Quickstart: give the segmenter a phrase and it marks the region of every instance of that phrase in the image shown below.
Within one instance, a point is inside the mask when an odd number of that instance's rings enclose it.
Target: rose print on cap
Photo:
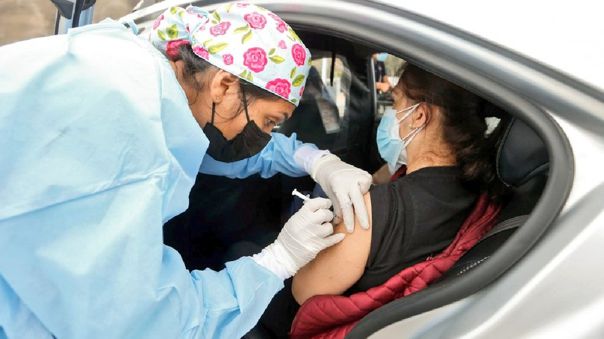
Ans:
[[[166,54],[170,60],[177,60],[180,55],[180,46],[189,44],[189,41],[184,39],[180,39],[182,40],[177,40],[169,41],[167,44],[166,50]]]
[[[153,28],[154,30],[158,28],[161,23],[161,22],[164,18],[164,15],[163,14],[157,18],[154,22],[153,24]]]
[[[268,82],[266,86],[266,89],[282,97],[289,97],[291,90],[291,85],[289,81],[285,79],[280,78],[276,78]]]
[[[224,65],[229,65],[233,64],[233,56],[230,54],[225,54],[223,57],[223,62],[226,64]]]
[[[207,60],[209,58],[209,54],[207,50],[204,48],[199,46],[195,46],[194,48],[193,46],[193,52],[200,57]]]
[[[231,24],[227,21],[226,21],[215,25],[210,28],[210,33],[214,36],[224,35],[228,30]]]
[[[263,71],[267,63],[267,56],[265,51],[261,48],[257,47],[254,47],[249,49],[245,52],[243,57],[244,59],[244,65],[248,67],[251,71],[258,72]]]
[[[305,64],[306,56],[306,49],[299,44],[294,44],[292,48],[292,56],[296,65],[301,66]]]
[[[279,17],[273,13],[271,13],[267,14],[277,22],[276,30],[282,33],[283,33],[287,31],[287,24]]]
[[[265,27],[266,23],[266,18],[262,15],[256,12],[254,12],[244,16],[245,21],[247,21],[251,28],[256,29],[262,29]]]

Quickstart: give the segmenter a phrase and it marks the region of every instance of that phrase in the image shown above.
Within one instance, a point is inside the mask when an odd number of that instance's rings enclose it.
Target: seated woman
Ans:
[[[355,293],[379,285],[403,269],[440,252],[451,242],[471,210],[480,192],[490,191],[493,195],[498,186],[491,159],[494,153],[494,145],[485,136],[487,126],[480,114],[484,103],[482,99],[460,87],[413,65],[408,65],[404,70],[398,83],[393,90],[394,110],[385,114],[378,128],[377,140],[380,154],[386,161],[391,174],[406,164],[406,174],[390,183],[374,186],[364,198],[370,214],[371,227],[368,231],[358,227],[340,243],[322,252],[308,265],[299,271],[293,280],[292,291],[295,299],[300,305],[314,295],[329,294],[334,295]],[[345,232],[344,225],[338,225],[335,232]]]
[[[400,271],[444,250],[452,241],[473,207],[480,192],[489,192],[493,198],[502,190],[492,167],[496,146],[485,136],[487,125],[481,114],[485,103],[481,98],[458,86],[413,65],[407,65],[393,90],[394,110],[385,113],[378,128],[377,139],[380,154],[387,163],[385,184],[375,185],[365,197],[371,228],[367,230],[357,227],[340,243],[325,250],[294,276],[291,289],[288,281],[285,288],[273,300],[261,320],[262,327],[277,337],[286,337],[297,310],[307,299],[315,295],[347,295],[380,285]],[[336,226],[336,232],[346,232],[342,223]],[[391,176],[398,179],[388,183]]]

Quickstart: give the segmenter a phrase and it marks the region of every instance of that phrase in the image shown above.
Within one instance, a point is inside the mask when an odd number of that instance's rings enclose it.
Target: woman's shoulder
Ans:
[[[460,178],[460,168],[453,166],[442,166],[440,167],[427,167],[412,172],[389,183],[372,187],[371,192],[372,211],[376,227],[388,229],[393,224],[402,226],[413,220],[421,219],[424,214],[440,214],[454,205],[454,210],[465,208],[467,204],[474,200],[475,195],[465,188]]]
[[[461,171],[458,166],[431,166],[429,167],[424,167],[420,169],[414,171],[406,175],[401,177],[400,179],[413,180],[421,178],[428,178],[426,177],[436,178],[440,177],[447,178],[459,178]]]
[[[405,175],[390,183],[392,190],[403,192],[408,192],[411,190],[420,190],[437,191],[454,189],[452,190],[464,190],[462,181],[461,180],[461,170],[456,166],[435,166],[431,167],[425,167],[417,170]]]
[[[434,166],[432,167],[425,167],[417,170],[405,175],[403,175],[388,183],[375,185],[371,189],[372,195],[376,195],[379,196],[387,194],[387,192],[403,192],[411,189],[429,186],[438,187],[444,183],[449,182],[455,186],[461,185],[460,175],[461,173],[460,169],[456,166]]]

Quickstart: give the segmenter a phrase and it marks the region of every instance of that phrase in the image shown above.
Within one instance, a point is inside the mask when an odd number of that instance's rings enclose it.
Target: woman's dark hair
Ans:
[[[499,200],[504,197],[505,187],[497,177],[495,169],[496,138],[490,138],[486,136],[487,124],[482,114],[486,103],[484,99],[456,85],[414,65],[409,64],[404,67],[399,85],[407,97],[416,102],[422,102],[439,107],[442,114],[443,138],[451,147],[462,173],[460,178],[469,189],[479,192],[487,192],[493,200]]]
[[[211,71],[217,71],[218,68],[195,54],[189,44],[183,44],[178,47],[178,53],[166,53],[175,56],[170,58],[173,61],[182,60],[184,63],[184,69],[183,74],[185,78],[184,80],[199,91],[203,88],[204,84],[196,79],[195,74],[204,73]],[[241,89],[240,96],[245,92],[247,104],[249,104],[258,99],[273,100],[278,100],[280,97],[245,80],[239,79]],[[243,105],[241,105],[238,111],[238,114],[243,111]]]

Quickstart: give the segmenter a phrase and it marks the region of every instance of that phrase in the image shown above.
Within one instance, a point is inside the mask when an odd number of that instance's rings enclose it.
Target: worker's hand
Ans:
[[[367,172],[357,168],[342,161],[335,155],[329,154],[318,159],[313,165],[311,176],[321,187],[332,201],[334,205],[334,211],[337,219],[343,217],[346,228],[348,232],[353,232],[355,223],[354,218],[355,211],[360,224],[363,229],[368,229],[369,226],[368,215],[364,200],[363,195],[368,192],[372,182],[372,176]]]
[[[302,267],[312,260],[320,251],[341,241],[345,235],[341,233],[333,234],[333,227],[330,222],[333,218],[333,213],[328,209],[332,206],[330,200],[322,198],[315,198],[305,202],[301,209],[292,216],[285,224],[274,243],[265,248],[261,253],[253,257],[255,261],[284,279],[293,275]]]

